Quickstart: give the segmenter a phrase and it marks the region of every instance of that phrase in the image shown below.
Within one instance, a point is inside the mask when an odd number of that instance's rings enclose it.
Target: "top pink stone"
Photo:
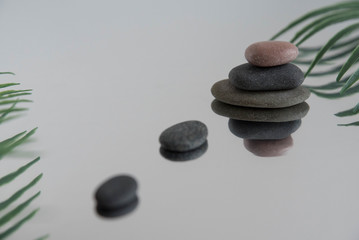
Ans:
[[[245,57],[248,62],[256,66],[263,67],[271,67],[285,64],[290,62],[294,60],[298,55],[298,48],[293,44],[289,42],[279,41],[265,41],[261,42],[258,42],[251,45],[246,49],[245,53]]]

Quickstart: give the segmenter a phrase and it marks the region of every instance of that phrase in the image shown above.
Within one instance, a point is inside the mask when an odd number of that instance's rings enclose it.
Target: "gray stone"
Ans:
[[[230,119],[228,123],[229,128],[232,133],[236,136],[245,139],[256,139],[260,140],[277,139],[282,139],[286,138],[296,131],[301,125],[301,119],[297,120],[285,122],[255,122],[238,120]]]
[[[300,86],[296,88],[288,90],[274,91],[251,91],[241,90],[235,87],[227,80],[222,80],[214,84],[211,89],[212,95],[218,100],[225,103],[238,106],[250,107],[263,108],[282,108],[292,106],[303,102],[310,97],[310,92],[307,88]]]
[[[226,117],[238,120],[252,121],[263,122],[280,122],[291,121],[299,119],[304,118],[309,110],[309,105],[305,102],[293,106],[282,108],[257,108],[236,106],[223,103],[217,100],[213,100],[211,106],[213,111],[217,114]]]
[[[187,121],[185,122],[179,123],[168,128],[162,132],[159,139],[161,146],[165,149],[170,151],[183,152],[195,149],[205,143],[208,135],[208,131],[206,125],[199,121]]]
[[[243,90],[256,91],[262,91],[283,90],[296,88],[302,84],[304,80],[304,75],[301,69],[295,65],[291,64],[286,64],[278,66],[270,67],[258,67],[248,63],[236,67],[231,70],[229,74],[229,79],[232,84],[236,87]]]

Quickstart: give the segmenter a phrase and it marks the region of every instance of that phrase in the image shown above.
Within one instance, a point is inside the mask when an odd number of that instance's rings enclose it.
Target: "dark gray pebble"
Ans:
[[[95,194],[95,198],[97,202],[97,210],[101,209],[100,210],[108,215],[118,215],[119,212],[125,212],[124,209],[128,209],[135,204],[136,201],[138,201],[136,193],[138,185],[136,181],[133,177],[126,175],[120,175],[111,178],[106,181],[100,185]]]
[[[159,140],[162,147],[167,150],[179,152],[183,152],[195,149],[202,145],[206,140],[208,135],[208,131],[206,125],[199,121],[185,121],[187,122],[182,122],[174,125],[168,128],[161,133]]]
[[[299,86],[303,83],[304,79],[304,75],[301,69],[295,65],[290,63],[278,66],[270,67],[258,67],[248,63],[236,67],[231,70],[229,74],[229,79],[231,83],[236,87],[243,90],[256,91],[261,91],[284,90],[291,89],[295,88]]]
[[[167,150],[162,147],[160,149],[160,154],[165,158],[168,160],[179,162],[192,160],[196,159],[200,157],[207,151],[208,147],[208,142],[206,141],[205,143],[193,150],[188,151],[184,152],[176,152]]]
[[[296,131],[301,125],[301,119],[297,120],[285,122],[255,122],[238,120],[230,119],[228,123],[229,128],[232,133],[236,136],[245,139],[257,139],[261,140],[274,139],[282,139],[286,138]]]

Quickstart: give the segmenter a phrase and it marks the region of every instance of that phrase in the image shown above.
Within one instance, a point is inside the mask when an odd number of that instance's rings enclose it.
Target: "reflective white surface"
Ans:
[[[0,197],[7,196],[41,172],[45,174],[41,181],[26,197],[41,189],[41,195],[25,212],[40,207],[40,213],[8,239],[32,239],[50,233],[50,239],[202,239],[339,240],[353,240],[359,238],[359,163],[357,155],[358,127],[336,127],[337,123],[349,122],[356,119],[339,119],[332,114],[354,106],[357,102],[357,96],[331,101],[313,96],[307,101],[311,108],[298,131],[292,134],[294,145],[284,156],[271,158],[256,157],[245,149],[243,141],[229,132],[227,119],[213,113],[210,107],[213,98],[209,92],[212,84],[226,77],[230,69],[244,62],[244,50],[252,42],[266,40],[291,20],[309,10],[336,1],[260,1],[10,1],[0,1],[1,56],[0,61],[1,71],[13,71],[17,76],[1,76],[2,81],[20,81],[23,88],[33,88],[32,103],[26,116],[0,126],[2,139],[19,132],[39,126],[35,140],[19,149],[29,153],[25,156],[18,154],[1,160],[0,176],[15,169],[38,155],[43,159],[13,184],[0,188]],[[163,130],[173,124],[192,119],[203,121],[209,127],[208,150],[200,159],[187,162],[173,162],[165,160],[159,153],[158,137]],[[123,218],[109,220],[98,217],[94,211],[93,193],[98,185],[110,176],[121,173],[131,174],[138,180],[140,203],[135,212]],[[329,77],[322,79],[306,79],[305,84],[324,83],[333,80]]]

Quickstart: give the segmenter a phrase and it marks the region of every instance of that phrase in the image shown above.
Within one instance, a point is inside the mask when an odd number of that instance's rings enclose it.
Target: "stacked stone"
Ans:
[[[310,91],[300,85],[304,82],[304,75],[301,69],[295,65],[290,63],[298,56],[298,50],[296,46],[288,42],[276,41],[266,41],[252,44],[245,50],[245,56],[248,62],[232,69],[229,74],[229,79],[223,80],[214,84],[211,90],[213,95],[217,99],[212,102],[212,108],[215,113],[230,118],[229,127],[232,133],[239,137],[244,138],[248,144],[248,140],[268,140],[291,139],[290,135],[300,127],[301,119],[307,114],[309,107],[305,101],[310,95]]]

